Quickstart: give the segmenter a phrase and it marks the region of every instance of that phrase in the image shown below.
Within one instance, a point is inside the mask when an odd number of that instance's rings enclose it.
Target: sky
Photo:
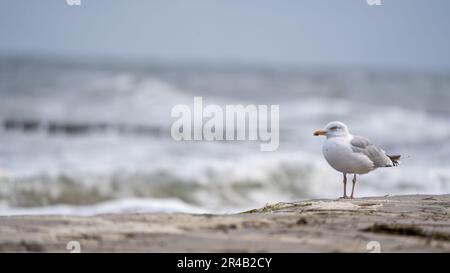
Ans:
[[[55,54],[67,56],[88,56],[153,59],[176,61],[259,63],[291,65],[403,67],[450,70],[450,0],[382,0],[382,6],[370,6],[363,0],[157,0],[81,0],[81,6],[68,6],[65,0],[0,0],[0,54]]]

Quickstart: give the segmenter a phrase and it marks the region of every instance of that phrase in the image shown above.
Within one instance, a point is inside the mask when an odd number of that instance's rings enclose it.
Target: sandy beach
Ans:
[[[450,195],[411,195],[405,196],[360,198],[352,200],[313,200],[290,203],[269,204],[262,208],[231,215],[175,214],[114,214],[86,217],[64,216],[4,216],[0,218],[0,252],[69,252],[67,243],[74,241],[79,243],[81,252],[372,252],[450,252]]]

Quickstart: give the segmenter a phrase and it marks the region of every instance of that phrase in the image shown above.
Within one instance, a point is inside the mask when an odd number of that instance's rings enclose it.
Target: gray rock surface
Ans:
[[[269,204],[263,208],[232,215],[153,214],[116,214],[87,217],[65,216],[0,216],[0,252],[70,252],[74,244],[79,244],[81,252],[372,252],[450,252],[450,195],[412,195],[410,196],[378,197],[361,198],[350,200],[313,200],[290,203]]]

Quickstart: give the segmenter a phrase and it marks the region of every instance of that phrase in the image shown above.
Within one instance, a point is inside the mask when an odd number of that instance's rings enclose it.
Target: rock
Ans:
[[[278,203],[238,214],[227,215],[173,214],[116,214],[87,217],[65,216],[28,216],[0,217],[0,251],[5,252],[17,251],[22,252],[67,252],[72,251],[68,244],[79,244],[81,252],[420,252],[450,252],[450,195],[412,195],[405,196],[360,198],[351,200],[313,200],[290,203]]]

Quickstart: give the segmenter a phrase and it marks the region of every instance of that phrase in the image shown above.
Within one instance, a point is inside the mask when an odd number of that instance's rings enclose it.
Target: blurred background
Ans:
[[[289,201],[311,198],[333,198],[341,195],[341,175],[329,167],[322,156],[322,138],[314,138],[311,133],[334,119],[348,124],[352,133],[366,136],[390,153],[407,155],[400,167],[379,170],[359,178],[357,196],[418,193],[444,194],[450,192],[450,34],[450,1],[385,0],[381,6],[369,6],[365,0],[338,1],[258,0],[121,1],[81,0],[81,6],[68,6],[65,0],[32,1],[18,0],[0,0],[0,215],[45,213],[68,214],[88,214],[123,212],[234,212],[262,206],[268,202]],[[179,103],[192,105],[194,96],[202,96],[205,104],[280,104],[280,146],[276,152],[260,152],[258,142],[175,142],[170,136],[171,108]]]

